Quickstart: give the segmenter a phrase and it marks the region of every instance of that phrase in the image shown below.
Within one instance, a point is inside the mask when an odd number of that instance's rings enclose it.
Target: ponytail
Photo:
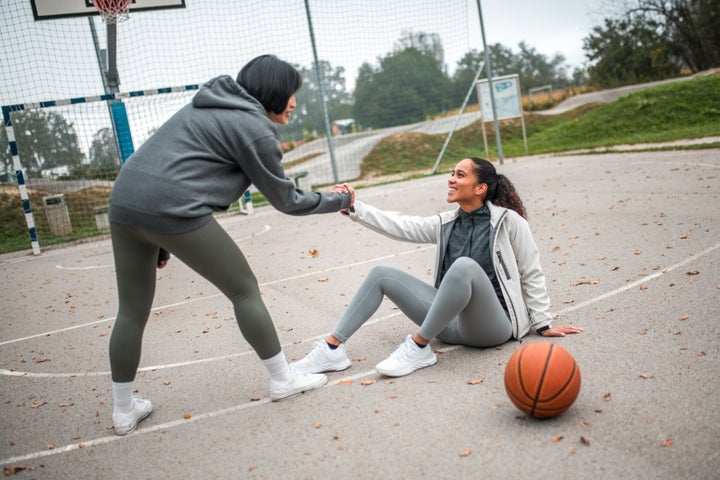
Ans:
[[[485,183],[488,187],[486,198],[496,205],[513,210],[527,220],[527,214],[524,205],[511,181],[507,177],[502,174],[497,174],[494,166],[487,160],[475,157],[468,157],[473,161],[474,165],[473,169],[476,175],[478,183]]]

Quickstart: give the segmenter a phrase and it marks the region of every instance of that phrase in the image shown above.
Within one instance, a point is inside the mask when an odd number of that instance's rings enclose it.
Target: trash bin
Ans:
[[[99,231],[106,231],[110,229],[109,216],[109,206],[102,206],[98,207],[94,207],[93,209],[95,217],[96,226]]]
[[[68,209],[64,198],[64,194],[58,194],[43,197],[43,202],[50,230],[53,236],[64,236],[72,234],[72,228]]]

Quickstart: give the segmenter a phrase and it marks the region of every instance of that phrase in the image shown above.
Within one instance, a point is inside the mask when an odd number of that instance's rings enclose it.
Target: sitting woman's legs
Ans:
[[[333,331],[332,336],[344,343],[376,312],[385,296],[398,306],[402,312],[416,324],[421,326],[436,293],[436,289],[427,283],[401,270],[385,266],[376,266],[369,273],[356,293]]]
[[[456,260],[446,273],[439,287],[435,298],[418,333],[427,340],[436,337],[445,343],[458,344],[475,347],[492,347],[506,342],[512,337],[512,327],[508,316],[498,299],[491,281],[478,263],[466,256]]]

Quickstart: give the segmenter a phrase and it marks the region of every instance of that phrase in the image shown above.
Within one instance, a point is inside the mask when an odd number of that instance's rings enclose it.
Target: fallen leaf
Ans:
[[[315,423],[314,426],[315,429],[317,429],[321,428],[322,424],[320,423]]]
[[[319,256],[320,254],[318,250],[316,249],[312,249],[308,251],[308,253],[311,258],[315,258]]]
[[[460,457],[467,457],[471,455],[472,454],[472,450],[471,449],[467,449],[469,450],[461,451],[459,454]]]
[[[192,416],[192,415],[188,413],[184,413],[183,416],[183,418],[187,420],[193,417]]]
[[[590,440],[583,436],[582,437],[581,435],[580,440],[583,445],[590,446]]]
[[[587,284],[588,285],[595,285],[600,283],[600,280],[588,280],[584,281],[578,281],[571,284],[571,286],[575,286]]]
[[[7,476],[13,475],[19,472],[23,471],[27,469],[34,470],[33,468],[29,467],[26,465],[18,465],[10,467],[5,467],[3,470],[4,475]]]
[[[32,404],[31,408],[36,409],[45,405],[46,405],[47,402],[41,401],[36,401]]]
[[[673,440],[670,438],[663,440],[661,444],[664,447],[668,447],[672,445],[673,444]]]
[[[696,270],[694,271],[690,271],[686,272],[686,274],[691,276],[698,275],[700,272]]]
[[[353,383],[353,380],[349,379],[351,380],[342,380],[338,381],[338,385],[348,385]]]
[[[557,443],[557,442],[561,441],[564,437],[563,435],[560,435],[552,437],[552,441]]]
[[[603,399],[607,402],[610,402],[612,399],[611,393],[607,393],[603,395]]]
[[[640,255],[642,253],[641,250],[637,250],[633,252],[635,255]]]
[[[372,385],[376,383],[376,380],[368,380],[360,382],[362,384],[360,385],[367,386]]]
[[[252,402],[260,401],[260,398],[258,397],[251,397],[250,400]]]
[[[71,403],[64,402],[59,404],[58,403],[58,407],[67,407],[72,406],[75,404]]]
[[[640,290],[647,290],[649,287],[646,285],[641,285],[640,288]]]
[[[479,378],[469,380],[466,382],[470,385],[476,385],[484,382],[484,378],[483,377],[479,377]]]
[[[166,380],[162,382],[164,386],[165,385],[169,385],[172,383],[168,380]]]
[[[654,378],[654,375],[645,373],[643,373],[638,376],[643,379],[650,379]]]
[[[678,319],[682,321],[689,319],[689,315],[685,314],[686,315],[683,315]]]
[[[611,271],[615,271],[620,269],[620,267],[618,266],[616,266],[612,268]]]

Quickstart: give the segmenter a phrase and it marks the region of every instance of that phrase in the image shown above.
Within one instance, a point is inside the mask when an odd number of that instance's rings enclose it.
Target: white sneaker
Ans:
[[[351,366],[351,362],[346,353],[344,344],[340,344],[336,349],[331,349],[325,341],[316,341],[313,348],[310,353],[300,360],[291,364],[297,373],[318,373],[345,370]]]
[[[125,435],[131,432],[137,427],[138,423],[151,414],[152,410],[152,405],[150,401],[144,399],[138,395],[133,395],[133,410],[129,413],[118,413],[114,412],[112,417],[113,419],[115,435]]]
[[[381,374],[392,377],[397,377],[407,375],[419,369],[431,366],[437,362],[437,358],[429,345],[423,348],[418,347],[416,343],[412,340],[412,335],[408,335],[404,343],[399,346],[390,356],[390,357],[376,365],[376,370]]]
[[[319,374],[308,374],[296,372],[291,368],[291,376],[290,380],[283,382],[272,380],[270,382],[270,396],[272,401],[279,401],[319,388],[326,384],[328,379],[325,375]]]

